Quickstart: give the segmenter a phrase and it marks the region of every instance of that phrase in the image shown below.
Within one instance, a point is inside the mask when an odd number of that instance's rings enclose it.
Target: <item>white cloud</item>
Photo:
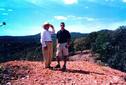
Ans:
[[[0,11],[4,11],[6,9],[4,8],[0,8]]]
[[[71,16],[54,16],[55,19],[60,20],[69,20],[67,19],[72,20],[78,20],[89,21],[93,21],[97,20],[97,19],[90,17],[77,16],[69,15]]]
[[[56,0],[44,0],[46,1],[42,0],[24,0],[27,2],[31,3],[35,5],[40,5],[45,4],[43,5],[53,2],[58,3],[62,3],[63,2],[65,4],[74,4],[78,3],[78,0],[64,0],[60,1]]]
[[[114,30],[118,28],[120,26],[125,26],[126,21],[121,21],[117,22],[114,22],[108,25],[113,31],[114,28]]]
[[[74,4],[78,2],[78,0],[64,0],[64,3],[67,4]]]
[[[8,9],[8,11],[13,11],[13,9]]]
[[[67,17],[63,16],[54,16],[55,19],[60,20],[67,20]]]
[[[96,19],[89,17],[83,17],[88,21],[94,21]]]
[[[126,0],[122,0],[122,2],[126,3]]]
[[[2,13],[2,15],[8,15],[8,13]]]
[[[91,17],[78,16],[77,16],[67,16],[68,18],[76,20],[75,19],[90,21],[92,21],[97,20],[95,18]]]
[[[87,25],[81,24],[71,24],[73,25],[66,26],[66,30],[67,29],[71,32],[75,32],[88,33],[95,31],[99,31],[101,29],[98,28],[99,26],[91,24],[90,25],[86,24]]]
[[[76,19],[83,20],[81,19],[88,21],[93,21],[97,19],[90,17],[85,17],[77,16],[72,17]]]
[[[0,8],[0,11],[5,11],[5,10],[9,11],[13,11],[13,9],[10,9]]]
[[[41,26],[36,26],[32,27],[29,27],[27,32],[29,32],[25,34],[31,34],[32,35],[40,33],[42,30]],[[37,31],[36,29],[37,27]]]
[[[89,33],[94,31],[98,31],[104,29],[114,30],[118,28],[120,26],[125,25],[126,21],[116,22],[109,22],[105,21],[107,22],[100,21],[98,21],[102,19],[88,18],[90,17],[82,17],[70,16],[67,18],[71,19],[69,18],[74,18],[75,19],[80,18],[80,21],[79,19],[74,21],[74,19],[72,23],[71,22],[69,23],[69,20],[68,22],[69,24],[67,26],[66,24],[66,29],[67,29],[71,32],[76,32]],[[90,20],[88,21],[93,21],[93,22],[90,23],[84,19]],[[96,20],[94,21],[92,20]]]
[[[42,2],[42,0],[24,0],[35,5],[40,5]]]

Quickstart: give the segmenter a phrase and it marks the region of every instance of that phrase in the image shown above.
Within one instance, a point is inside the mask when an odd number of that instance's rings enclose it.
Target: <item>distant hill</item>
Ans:
[[[35,34],[37,35],[25,36],[0,36],[0,62],[3,62],[11,60],[23,60],[21,59],[26,60],[42,60],[42,59],[41,55],[42,56],[40,40],[40,34]],[[86,36],[88,34],[76,33],[71,33],[72,39],[73,39]],[[56,36],[57,35],[53,35],[52,37],[55,42]]]
[[[24,42],[22,43],[31,42],[39,42],[40,40],[40,34],[35,34],[37,35],[25,36],[0,36],[0,43],[11,42]],[[73,32],[71,33],[72,39],[75,38],[83,37],[87,35],[88,34],[79,33]],[[54,34],[52,38],[54,38],[52,39],[56,38],[56,34]]]
[[[120,26],[118,29],[114,30],[109,30],[105,29],[97,32],[93,32],[88,34],[75,33],[71,33],[72,38],[71,41],[69,51],[70,51],[70,55],[75,55],[76,52],[86,50],[91,50],[92,53],[94,53],[94,57],[98,63],[106,65],[119,70],[126,72],[126,34],[126,26]],[[41,47],[40,40],[40,34],[36,34],[38,35],[26,36],[1,36],[0,39],[0,62],[4,62],[12,60],[24,60],[39,61],[43,60]],[[53,44],[54,50],[53,59],[55,60],[56,45],[55,40],[56,42],[56,35],[53,35],[52,37],[54,42]]]
[[[126,72],[126,34],[126,26],[121,26],[115,30],[109,30],[105,29],[97,32],[93,32],[88,34],[75,33],[71,33],[72,38],[71,41],[69,51],[70,51],[70,55],[75,55],[76,52],[86,50],[91,50],[91,53],[93,53],[95,61],[100,64],[109,66],[116,69]],[[38,35],[24,36],[1,36],[0,39],[0,62],[4,62],[14,60],[24,60],[37,61],[41,61],[43,60],[41,44],[40,43],[40,34],[36,34]],[[54,42],[53,45],[54,49],[53,60],[55,60],[56,46],[56,35],[53,35],[52,37]]]

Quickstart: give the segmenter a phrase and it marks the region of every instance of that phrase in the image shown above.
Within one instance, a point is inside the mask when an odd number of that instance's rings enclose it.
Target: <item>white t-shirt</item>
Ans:
[[[48,41],[52,41],[51,35],[55,33],[55,32],[50,31],[46,30],[45,29],[42,33],[41,31],[41,37],[40,41],[42,45],[42,47],[45,47],[46,46],[45,42]]]

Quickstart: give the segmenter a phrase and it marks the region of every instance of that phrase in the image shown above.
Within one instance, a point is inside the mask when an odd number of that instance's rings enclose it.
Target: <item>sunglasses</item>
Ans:
[[[61,26],[64,26],[62,23]]]

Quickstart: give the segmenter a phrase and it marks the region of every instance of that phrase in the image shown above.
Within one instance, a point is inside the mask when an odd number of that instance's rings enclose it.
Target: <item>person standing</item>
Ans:
[[[66,69],[67,58],[69,54],[68,49],[70,45],[70,42],[71,36],[68,30],[65,29],[65,23],[63,22],[62,21],[60,25],[61,29],[57,32],[56,36],[57,42],[57,49],[56,56],[58,64],[57,64],[55,68],[60,68],[61,67],[60,64],[60,59],[63,55],[64,64],[62,68],[63,71],[67,70]]]
[[[45,63],[45,68],[51,68],[49,69],[53,68],[51,66],[50,67],[52,58],[53,52],[53,44],[52,40],[51,35],[55,33],[55,29],[54,29],[53,25],[49,24],[50,23],[45,23],[43,26],[44,30],[41,34],[41,39],[40,39],[42,46],[42,51]],[[49,29],[51,26],[52,30],[50,32]]]

